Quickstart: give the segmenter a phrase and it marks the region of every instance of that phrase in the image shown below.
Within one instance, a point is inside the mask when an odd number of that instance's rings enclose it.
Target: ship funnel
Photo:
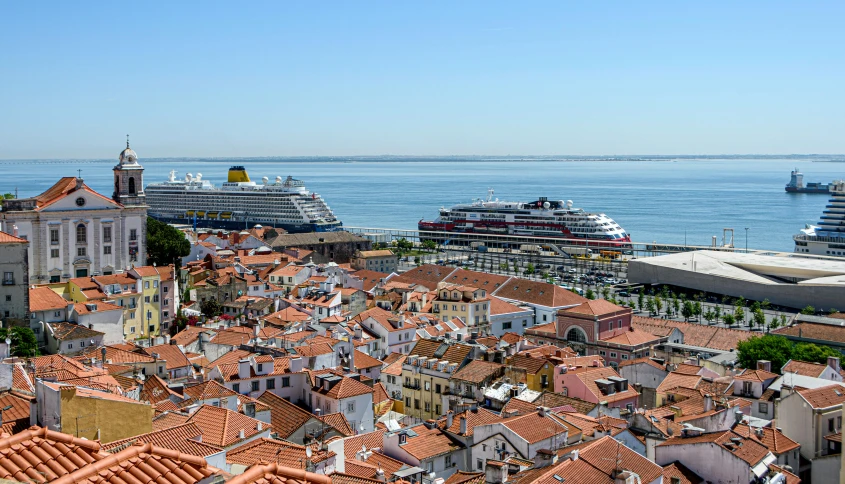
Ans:
[[[228,182],[232,183],[245,182],[249,182],[250,180],[244,166],[233,166],[229,168],[228,177]]]

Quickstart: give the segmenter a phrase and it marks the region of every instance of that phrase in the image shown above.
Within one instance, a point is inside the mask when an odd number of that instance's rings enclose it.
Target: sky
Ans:
[[[122,149],[127,132],[140,157],[190,157],[378,155],[553,155],[845,153],[845,29],[845,2],[677,2],[502,2],[375,1],[125,2],[0,2],[0,159],[113,158]]]

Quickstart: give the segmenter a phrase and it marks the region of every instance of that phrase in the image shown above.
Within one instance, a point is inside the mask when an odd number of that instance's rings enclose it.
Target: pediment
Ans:
[[[43,212],[97,210],[120,209],[120,205],[112,200],[107,198],[88,189],[81,189],[66,194],[48,204],[39,210]]]

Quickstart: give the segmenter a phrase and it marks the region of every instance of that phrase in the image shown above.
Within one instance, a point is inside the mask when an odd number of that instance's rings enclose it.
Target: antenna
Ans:
[[[127,133],[126,138],[126,148],[128,149],[130,147],[129,142],[129,136]]]

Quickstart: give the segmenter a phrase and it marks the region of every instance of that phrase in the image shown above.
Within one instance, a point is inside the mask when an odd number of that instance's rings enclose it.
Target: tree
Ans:
[[[610,296],[610,289],[607,287],[603,287],[601,290],[602,295],[603,299],[608,300],[609,300]]]
[[[830,308],[828,311],[829,315],[831,315],[835,314],[839,312],[838,309],[834,308]]]
[[[721,316],[721,306],[716,306],[714,309],[715,320],[718,324],[718,322]]]
[[[417,265],[420,265],[421,261],[421,258],[418,256],[417,255],[414,259],[414,263]]]
[[[828,357],[841,357],[841,353],[831,347],[822,345],[818,345],[811,343],[796,343],[793,348],[791,358],[795,360],[817,363],[826,363]]]
[[[723,318],[724,323],[729,327],[733,325],[736,321],[734,314],[726,313]]]
[[[742,306],[738,305],[735,308],[734,316],[737,322],[741,324],[745,324],[745,312]]]
[[[264,232],[263,236],[265,241],[273,240],[274,239],[279,235],[277,231],[273,228],[270,228]]]
[[[771,305],[770,301],[766,298],[761,303],[761,309],[765,310],[770,308],[771,306]]]
[[[646,307],[649,313],[652,317],[655,313],[655,303],[654,298],[650,297],[646,300]]]
[[[694,316],[694,304],[689,301],[685,301],[681,309],[681,312],[684,318],[688,321],[690,317]]]
[[[656,312],[657,315],[659,315],[663,307],[663,298],[662,300],[660,296],[655,296],[654,301],[654,305]]]
[[[214,299],[208,299],[210,300],[203,301],[200,305],[200,310],[202,314],[209,318],[212,318],[221,314],[222,310],[220,304]]]
[[[404,251],[408,251],[412,250],[414,246],[413,242],[410,241],[403,237],[395,241],[396,242],[396,246],[400,251],[400,252]]]
[[[710,324],[715,318],[716,317],[715,312],[709,309],[703,314],[704,319]]]
[[[174,263],[177,267],[181,266],[181,258],[190,254],[191,249],[191,245],[184,233],[173,227],[167,224],[154,219],[151,217],[147,217],[147,263],[151,265],[165,266]]]
[[[637,302],[637,309],[641,312],[644,306],[644,295],[641,289],[638,291]]]
[[[815,315],[816,311],[814,307],[810,305],[807,306],[801,310],[801,314],[806,315]]]
[[[765,319],[765,315],[762,310],[762,309],[758,308],[752,312],[752,316],[751,325],[754,326],[764,327],[766,323]]]
[[[676,315],[680,312],[681,308],[680,302],[677,298],[673,297],[672,300],[673,314]]]
[[[702,306],[700,301],[696,300],[693,304],[693,315],[697,317],[698,319],[699,324],[702,313]]]
[[[764,335],[754,336],[737,344],[737,361],[739,366],[745,368],[756,368],[757,360],[767,360],[771,362],[772,368],[779,370],[792,358],[793,344],[786,338],[778,335],[766,334]]]
[[[427,239],[422,242],[422,247],[426,250],[432,252],[437,249],[437,244],[434,240],[428,239]]]
[[[585,297],[588,299],[592,300],[596,299],[596,297],[594,292],[592,289],[588,288],[585,294]]]
[[[534,265],[532,263],[528,263],[525,270],[525,274],[532,275],[534,274],[536,270]]]
[[[10,355],[25,358],[39,356],[37,340],[33,331],[28,327],[17,326],[10,328],[0,328],[0,340],[11,339]]]
[[[499,264],[499,269],[504,272],[505,270],[506,272],[509,268],[509,265],[506,263],[504,262]]]

